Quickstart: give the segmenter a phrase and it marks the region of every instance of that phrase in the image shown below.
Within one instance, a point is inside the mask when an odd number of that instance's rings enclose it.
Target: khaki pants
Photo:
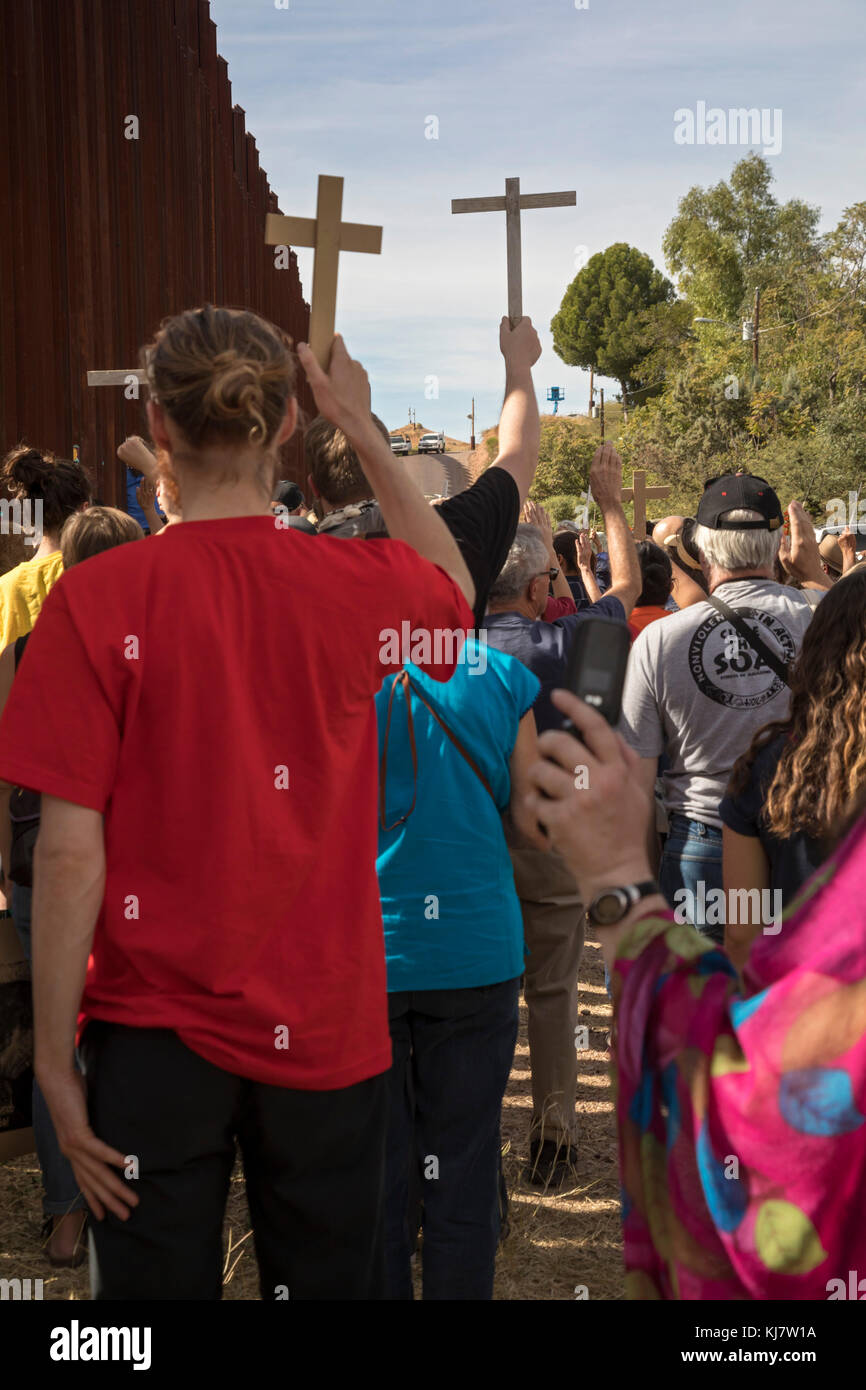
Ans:
[[[523,918],[526,948],[524,995],[527,1008],[533,1107],[530,1138],[576,1142],[576,1124],[578,977],[584,939],[584,913],[576,883],[558,853],[537,850],[520,837],[506,817],[505,826]]]

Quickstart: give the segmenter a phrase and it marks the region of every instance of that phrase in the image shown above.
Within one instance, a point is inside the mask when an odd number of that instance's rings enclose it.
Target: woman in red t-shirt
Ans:
[[[381,1212],[389,1044],[381,915],[375,870],[377,757],[374,695],[395,663],[382,632],[470,628],[474,587],[454,540],[371,421],[367,375],[335,337],[327,374],[304,345],[297,350],[320,410],[352,442],[382,509],[391,539],[353,544],[283,528],[269,507],[280,471],[279,449],[295,429],[294,356],[286,335],[251,313],[207,306],[167,320],[143,355],[149,426],[163,472],[176,483],[184,518],[155,545],[125,546],[91,560],[60,579],[43,608],[0,724],[0,778],[42,792],[42,821],[35,862],[34,941],[35,1070],[59,1139],[94,1218],[94,1297],[105,1299],[207,1299],[221,1296],[222,1224],[237,1142],[242,1150],[263,1298],[374,1298],[382,1295]],[[72,1066],[78,1010],[86,1087]],[[428,669],[446,680],[454,663]]]

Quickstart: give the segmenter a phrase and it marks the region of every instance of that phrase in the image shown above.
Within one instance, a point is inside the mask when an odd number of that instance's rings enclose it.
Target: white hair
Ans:
[[[491,587],[489,599],[491,603],[515,599],[523,594],[532,579],[550,567],[549,555],[538,528],[528,523],[520,523],[517,528],[514,540],[502,569]]]
[[[710,568],[725,571],[772,569],[779,551],[781,536],[781,527],[774,531],[759,529],[738,530],[734,529],[714,529],[697,524],[693,532],[693,542]],[[726,521],[763,520],[762,513],[752,509],[738,508],[723,514]]]

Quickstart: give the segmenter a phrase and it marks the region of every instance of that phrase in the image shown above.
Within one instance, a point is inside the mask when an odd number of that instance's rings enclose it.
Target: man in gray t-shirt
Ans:
[[[789,688],[723,614],[705,600],[647,626],[632,646],[623,697],[621,733],[642,758],[641,779],[651,792],[660,754],[666,754],[663,784],[669,830],[658,876],[670,905],[690,908],[705,902],[710,889],[722,888],[722,834],[718,808],[736,758],[747,749],[757,728],[788,713]],[[764,480],[739,473],[709,483],[698,507],[695,535],[710,591],[738,613],[786,667],[795,659],[813,610],[801,592],[779,584],[772,577],[781,534],[782,513],[777,496]],[[722,941],[724,923],[693,922],[715,940]]]

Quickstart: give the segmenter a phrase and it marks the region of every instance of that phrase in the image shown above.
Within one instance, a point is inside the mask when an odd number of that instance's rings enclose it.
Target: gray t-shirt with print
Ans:
[[[765,723],[787,716],[790,696],[788,688],[745,642],[726,618],[705,600],[646,626],[631,648],[623,697],[620,730],[630,746],[647,759],[666,753],[670,764],[663,774],[664,800],[668,815],[678,813],[721,828],[718,808],[736,758],[747,749],[756,730]],[[764,578],[724,582],[714,592],[758,631],[765,644],[787,664],[795,659],[814,609],[800,592]]]

